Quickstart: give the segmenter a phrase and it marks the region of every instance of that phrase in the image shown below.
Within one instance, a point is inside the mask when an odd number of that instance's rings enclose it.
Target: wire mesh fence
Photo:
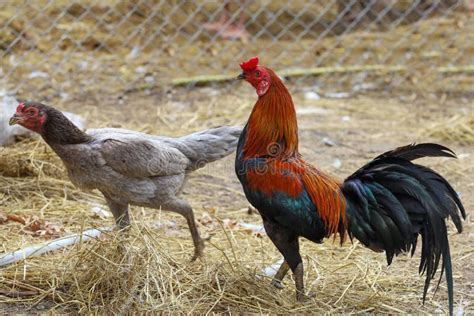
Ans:
[[[474,21],[471,0],[417,0],[411,1],[371,0],[294,1],[246,0],[223,1],[141,0],[126,1],[110,0],[84,0],[80,1],[52,0],[27,0],[21,1],[3,0],[0,5],[0,88],[26,97],[66,98],[73,94],[87,94],[94,91],[116,93],[174,85],[193,86],[198,83],[232,79],[239,71],[237,62],[257,54],[264,64],[270,65],[282,75],[297,80],[306,80],[323,88],[330,85],[334,90],[349,86],[354,90],[377,89],[394,85],[427,89],[472,90],[474,59]]]

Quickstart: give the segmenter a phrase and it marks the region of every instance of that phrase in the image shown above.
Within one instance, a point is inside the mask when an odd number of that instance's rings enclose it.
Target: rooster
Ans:
[[[25,102],[18,105],[16,112],[10,119],[9,125],[18,124],[40,135],[62,160],[67,170],[70,179],[75,186],[84,189],[98,189],[103,195],[119,227],[124,228],[130,225],[128,210],[129,204],[171,211],[178,213],[185,217],[193,240],[195,250],[193,260],[202,255],[204,244],[199,234],[192,209],[188,202],[178,196],[185,182],[188,173],[209,163],[233,153],[242,127],[232,126],[223,126],[202,131],[178,138],[155,136],[124,129],[109,128],[92,130],[86,133],[78,128],[59,111],[49,106],[34,102]]]
[[[430,143],[406,146],[384,153],[365,165],[341,183],[327,174],[306,162],[298,151],[298,130],[295,109],[291,95],[280,78],[269,68],[258,65],[258,57],[239,64],[243,71],[237,78],[247,80],[256,90],[258,99],[240,136],[235,163],[235,170],[248,200],[259,211],[268,236],[285,258],[271,283],[280,289],[282,280],[290,268],[295,277],[296,297],[298,301],[304,300],[303,264],[299,249],[299,236],[320,244],[325,237],[339,235],[342,243],[348,234],[351,241],[354,237],[367,247],[376,252],[385,251],[387,262],[390,266],[394,256],[404,252],[414,253],[419,235],[422,241],[421,261],[419,271],[426,274],[423,296],[424,302],[430,282],[434,277],[441,258],[448,286],[449,310],[453,311],[453,286],[452,269],[446,223],[446,217],[451,217],[458,231],[462,231],[460,213],[465,219],[465,211],[459,197],[448,182],[433,170],[411,162],[422,157],[456,157],[451,150],[440,145]]]

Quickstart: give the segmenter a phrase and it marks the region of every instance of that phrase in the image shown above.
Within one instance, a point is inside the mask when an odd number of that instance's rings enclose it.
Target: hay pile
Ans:
[[[191,244],[187,239],[167,237],[147,225],[138,224],[127,234],[108,233],[91,242],[78,245],[55,254],[51,254],[2,269],[2,281],[0,303],[12,304],[21,302],[50,309],[59,312],[88,312],[122,313],[129,312],[203,313],[210,312],[295,313],[358,312],[407,313],[446,312],[444,284],[433,301],[431,291],[428,300],[424,307],[420,303],[422,283],[413,267],[417,263],[402,257],[397,259],[397,269],[408,269],[402,274],[391,271],[379,260],[374,260],[357,244],[341,248],[328,244],[316,246],[303,242],[303,253],[315,255],[304,255],[307,287],[316,293],[316,298],[302,304],[295,304],[293,281],[287,277],[284,290],[277,290],[269,285],[270,278],[261,271],[278,260],[267,238],[252,236],[247,232],[223,227],[207,247],[204,262],[189,263]],[[401,298],[406,304],[400,304]]]
[[[474,144],[474,113],[469,113],[465,115],[456,115],[442,122],[439,122],[434,124],[423,131],[423,135],[456,142],[467,145]]]

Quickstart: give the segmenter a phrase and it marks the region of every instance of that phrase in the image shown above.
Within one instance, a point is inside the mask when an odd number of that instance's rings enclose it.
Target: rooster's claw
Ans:
[[[274,279],[271,282],[271,286],[272,284],[275,288],[279,289],[283,289],[284,287],[283,283],[280,280]]]

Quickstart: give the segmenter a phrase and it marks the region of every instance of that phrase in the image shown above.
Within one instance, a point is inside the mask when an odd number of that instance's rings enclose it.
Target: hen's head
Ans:
[[[41,134],[43,129],[43,126],[47,120],[47,107],[43,104],[32,102],[26,102],[24,103],[20,103],[17,108],[16,113],[11,117],[9,121],[9,125],[13,125],[18,124],[28,129]]]
[[[270,88],[271,82],[271,78],[270,71],[266,67],[258,65],[258,57],[254,57],[239,64],[243,71],[238,77],[238,79],[244,79],[248,82],[255,88],[258,95],[260,97],[266,94]]]

